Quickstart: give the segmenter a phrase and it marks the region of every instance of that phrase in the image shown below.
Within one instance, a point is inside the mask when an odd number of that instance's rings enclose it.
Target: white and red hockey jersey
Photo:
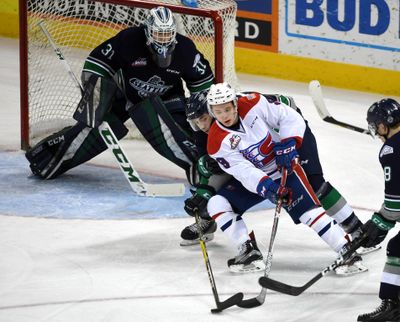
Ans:
[[[265,97],[258,93],[252,93],[239,98],[237,102],[240,125],[238,129],[234,130],[225,127],[216,120],[213,124],[208,135],[207,151],[210,156],[218,161],[224,171],[230,174],[243,184],[245,188],[252,192],[257,193],[256,189],[261,179],[267,176],[274,180],[278,179],[281,175],[277,168],[275,161],[275,154],[273,150],[275,142],[285,141],[291,138],[296,139],[296,148],[300,147],[306,126],[302,116],[289,106],[279,102],[270,103]]]

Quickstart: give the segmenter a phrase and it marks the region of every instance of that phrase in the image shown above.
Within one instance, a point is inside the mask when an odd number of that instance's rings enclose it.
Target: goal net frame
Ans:
[[[214,29],[214,64],[213,68],[216,82],[220,82],[224,81],[224,50],[234,50],[234,48],[224,48],[224,23],[223,18],[218,11],[218,9],[208,8],[193,8],[177,4],[165,3],[160,0],[93,0],[75,0],[84,3],[91,3],[98,2],[104,4],[119,5],[138,8],[147,9],[162,5],[169,8],[173,13],[208,18],[213,21]],[[33,0],[19,0],[19,18],[20,36],[19,40],[20,56],[20,120],[21,142],[21,149],[26,150],[32,145],[32,137],[30,119],[30,95],[29,88],[30,84],[29,65],[29,39],[28,35],[29,31],[28,14],[28,1],[35,1]],[[232,1],[235,7],[235,17],[236,15],[236,2]],[[50,2],[55,0],[41,0]],[[234,74],[235,83],[236,81],[236,75]],[[75,76],[80,78],[80,74]],[[227,2],[230,0],[223,0]]]

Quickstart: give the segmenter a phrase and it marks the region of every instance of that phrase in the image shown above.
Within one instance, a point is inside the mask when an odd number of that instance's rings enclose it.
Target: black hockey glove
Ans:
[[[224,173],[222,169],[219,166],[217,161],[212,158],[207,154],[206,154],[199,158],[199,159],[197,163],[197,167],[200,174],[206,178],[210,178],[213,174],[220,174]]]
[[[194,193],[192,197],[189,198],[184,201],[185,204],[184,209],[189,215],[194,217],[197,211],[201,218],[205,219],[210,220],[207,210],[207,204],[209,199],[215,194],[215,190],[213,187],[206,185],[199,185]]]
[[[362,228],[363,231],[367,236],[363,246],[369,248],[367,247],[372,247],[377,245],[381,243],[385,238],[389,230],[394,227],[395,221],[388,220],[378,213],[374,213],[371,219],[364,224]]]

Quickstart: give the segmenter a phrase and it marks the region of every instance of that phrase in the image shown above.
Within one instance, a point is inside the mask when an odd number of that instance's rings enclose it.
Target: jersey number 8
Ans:
[[[391,179],[391,168],[389,166],[385,166],[383,170],[384,170],[384,177],[385,181],[390,181]]]

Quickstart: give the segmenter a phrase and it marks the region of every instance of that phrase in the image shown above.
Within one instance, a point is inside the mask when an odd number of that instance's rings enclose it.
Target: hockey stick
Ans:
[[[340,121],[339,121],[332,117],[327,108],[325,104],[320,83],[316,80],[314,80],[309,83],[309,92],[320,117],[325,121],[329,123],[337,125],[357,132],[366,134],[371,135],[371,133],[369,130],[362,128]]]
[[[301,294],[315,283],[329,272],[332,271],[339,266],[355,252],[362,244],[366,238],[366,235],[362,235],[353,241],[351,246],[348,251],[344,254],[342,258],[337,260],[330,265],[325,268],[306,283],[302,286],[294,286],[287,284],[271,279],[267,277],[261,277],[259,280],[260,285],[264,287],[278,292],[283,293],[288,295],[297,296]]]
[[[242,300],[244,295],[240,292],[235,294],[226,300],[222,302],[220,302],[213,273],[212,270],[209,258],[201,229],[199,229],[199,241],[201,248],[206,268],[211,286],[214,297],[216,304],[216,308],[210,310],[213,313],[218,313],[226,309],[235,305],[239,305]],[[197,210],[195,214],[196,223],[200,228],[200,220],[199,215]]]
[[[282,205],[282,201],[280,198],[276,204],[274,218],[270,239],[266,263],[266,266],[264,270],[264,277],[268,276],[270,272],[272,264],[273,250],[276,235],[279,221],[280,213]],[[244,308],[250,308],[257,307],[261,305],[265,302],[266,293],[268,288],[263,287],[260,292],[256,297],[251,298],[242,300],[242,302],[237,306]],[[287,177],[287,170],[283,169],[281,181],[281,186],[285,186]]]
[[[99,131],[100,135],[107,146],[113,153],[121,170],[134,192],[140,196],[163,197],[171,197],[182,196],[185,192],[185,188],[184,184],[176,183],[178,184],[148,184],[143,181],[124,152],[119,144],[118,140],[107,122],[103,121],[99,126]],[[77,78],[68,62],[66,60],[60,48],[58,48],[49,32],[45,26],[43,20],[38,23],[38,25],[48,40],[54,51],[76,86],[82,93],[84,92],[82,86]],[[94,117],[89,118],[92,120],[92,126],[94,121]]]

